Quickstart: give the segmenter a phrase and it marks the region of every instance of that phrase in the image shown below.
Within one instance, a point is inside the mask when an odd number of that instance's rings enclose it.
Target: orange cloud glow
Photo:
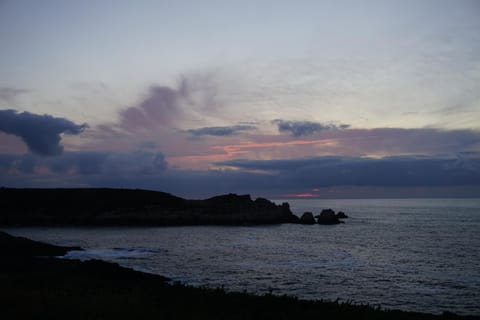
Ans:
[[[296,198],[308,198],[315,197],[315,195],[311,193],[301,193],[299,194],[290,194],[286,195],[289,197]]]
[[[264,150],[268,152],[271,149],[285,148],[289,147],[315,145],[319,145],[323,147],[331,147],[337,145],[337,139],[322,139],[318,140],[300,140],[288,141],[260,142],[262,143],[250,142],[230,145],[218,146],[213,146],[209,149],[217,152],[215,153],[202,155],[192,155],[172,157],[168,157],[166,160],[172,165],[180,168],[197,169],[204,169],[212,166],[214,163],[223,161],[230,160],[240,155],[245,159],[258,159],[259,157],[251,152],[254,150]],[[218,150],[222,150],[224,153],[218,153]]]

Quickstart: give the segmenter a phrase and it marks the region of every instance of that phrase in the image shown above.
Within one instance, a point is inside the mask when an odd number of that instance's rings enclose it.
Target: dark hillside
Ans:
[[[44,212],[48,211],[48,214],[62,214],[64,210],[68,210],[73,213],[87,211],[92,212],[102,212],[119,208],[130,209],[140,209],[144,208],[146,204],[151,205],[161,205],[167,207],[177,207],[182,205],[185,200],[167,193],[135,189],[109,189],[103,188],[67,189],[26,189],[0,188],[0,197],[2,200],[2,207],[8,210],[15,211]]]
[[[240,196],[233,194],[215,197],[205,200],[186,200],[167,193],[143,190],[117,189],[98,189],[94,188],[76,189],[24,189],[0,188],[0,225],[187,225],[210,224],[256,224],[292,222],[296,218],[291,212],[287,203],[279,206],[267,200],[258,198],[254,202],[248,194]]]

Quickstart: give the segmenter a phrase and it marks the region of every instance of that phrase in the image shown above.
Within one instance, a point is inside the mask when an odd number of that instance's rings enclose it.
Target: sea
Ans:
[[[295,296],[304,299],[317,299],[373,305],[383,308],[439,314],[446,311],[464,315],[480,315],[480,199],[341,199],[335,200],[292,199],[274,201],[278,203],[289,202],[293,212],[300,216],[305,210],[317,213],[326,208],[345,212],[349,217],[342,225],[299,225],[291,224],[256,226],[125,227],[55,227],[3,228],[12,234],[60,245],[79,245],[87,250],[71,252],[64,258],[85,259],[104,259],[134,269],[165,276],[188,285],[208,287],[222,287],[228,291]]]

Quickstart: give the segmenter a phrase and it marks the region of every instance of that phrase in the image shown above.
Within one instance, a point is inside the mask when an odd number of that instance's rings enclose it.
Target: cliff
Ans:
[[[277,205],[268,200],[261,198],[254,200],[248,195],[239,195],[231,194],[218,196],[204,200],[187,200],[167,193],[134,189],[98,189],[94,188],[74,189],[26,189],[0,188],[0,225],[151,225],[241,225],[272,224],[294,222],[298,219],[290,210],[288,203]]]

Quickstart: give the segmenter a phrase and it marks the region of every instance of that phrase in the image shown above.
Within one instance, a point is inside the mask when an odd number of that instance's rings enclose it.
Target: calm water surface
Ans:
[[[440,313],[446,310],[462,314],[480,315],[480,199],[418,199],[370,200],[288,200],[296,215],[306,211],[318,212],[323,208],[345,211],[350,217],[345,224],[332,226],[310,225],[290,225],[247,227],[223,227],[215,226],[136,228],[10,228],[5,231],[34,239],[62,245],[80,245],[88,250],[69,254],[73,258],[99,258],[116,262],[140,270],[160,274],[191,285],[216,287],[224,286],[227,290],[294,295],[301,298],[313,299],[348,300],[404,310]]]

